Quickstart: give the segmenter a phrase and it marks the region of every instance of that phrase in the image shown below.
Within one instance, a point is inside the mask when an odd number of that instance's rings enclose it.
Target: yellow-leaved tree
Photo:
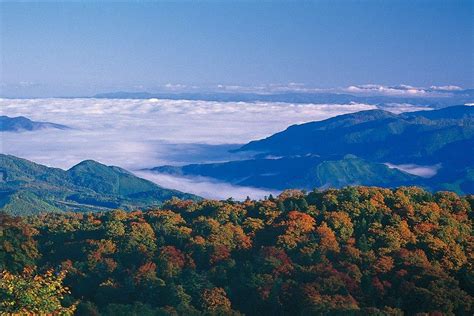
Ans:
[[[49,314],[72,315],[76,308],[77,303],[67,307],[62,305],[62,301],[65,295],[69,293],[69,289],[62,284],[66,273],[63,271],[57,273],[52,270],[48,270],[43,274],[37,274],[30,268],[25,268],[23,272],[19,274],[13,274],[7,271],[0,272],[0,314]]]

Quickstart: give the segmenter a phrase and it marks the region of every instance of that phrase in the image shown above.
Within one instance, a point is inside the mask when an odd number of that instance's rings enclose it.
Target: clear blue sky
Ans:
[[[292,3],[288,2],[198,2],[152,3],[148,2],[114,3],[74,2],[58,3],[1,3],[1,81],[4,94],[13,89],[55,95],[76,95],[142,86],[148,88],[169,83],[192,84],[202,86],[221,84],[253,85],[296,82],[315,87],[339,87],[354,84],[376,83],[389,85],[404,84],[423,86],[452,84],[471,88],[473,83],[473,1],[405,1],[323,1]]]

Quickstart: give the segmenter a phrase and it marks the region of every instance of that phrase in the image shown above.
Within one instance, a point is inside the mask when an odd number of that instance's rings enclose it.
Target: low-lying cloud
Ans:
[[[171,188],[178,188],[182,191],[194,194],[208,198],[221,200],[231,198],[238,200],[243,200],[247,197],[251,197],[255,199],[261,199],[272,194],[277,196],[280,192],[275,190],[238,186],[227,183],[217,181],[204,177],[180,177],[164,174],[145,171],[135,171],[134,174],[140,177],[159,184],[164,187]]]
[[[403,84],[392,86],[388,86],[376,84],[367,84],[363,85],[353,85],[348,87],[344,89],[346,92],[354,94],[375,95],[387,96],[410,97],[442,97],[451,96],[450,92],[463,90],[462,88],[454,85],[442,86],[421,87],[417,87]]]
[[[426,106],[415,106],[411,104],[407,103],[389,103],[379,107],[382,109],[391,112],[395,114],[399,114],[403,113],[419,111],[427,111],[432,110],[434,109]]]
[[[389,168],[396,169],[403,171],[407,173],[411,174],[425,178],[430,178],[436,175],[438,171],[441,167],[441,164],[438,164],[429,166],[425,166],[413,164],[403,164],[397,165],[389,163],[385,163]]]
[[[265,137],[282,130],[290,125],[324,119],[342,114],[364,110],[375,109],[375,105],[358,103],[344,104],[299,104],[260,102],[223,102],[145,99],[66,99],[51,98],[47,99],[0,99],[0,114],[10,116],[24,116],[36,121],[46,121],[70,126],[72,130],[44,130],[20,133],[2,133],[0,140],[1,152],[25,158],[45,165],[63,168],[68,168],[85,159],[93,159],[109,165],[116,165],[132,171],[167,164],[178,164],[220,161],[228,159],[227,144],[240,144]],[[202,196],[212,197],[219,188],[228,195],[242,196],[249,193],[240,188],[226,187],[221,184],[207,189],[199,189]],[[198,186],[196,181],[190,182],[181,181],[166,182],[164,177],[158,178],[153,180],[162,185],[185,191],[193,192],[192,187]],[[255,191],[257,195],[263,192]]]
[[[3,133],[1,151],[57,167],[67,168],[84,159],[95,159],[105,163],[118,165],[130,169],[139,169],[175,161],[168,159],[173,144],[239,144],[268,136],[283,129],[292,124],[324,119],[341,114],[377,108],[373,105],[361,104],[303,104],[269,103],[221,102],[147,99],[143,100],[115,99],[0,99],[0,110],[2,115],[15,116],[24,116],[36,121],[47,121],[69,126],[73,129],[67,131],[47,130],[23,133]]]
[[[426,95],[427,91],[422,88],[418,88],[406,85],[394,86],[393,87],[374,84],[368,84],[364,85],[350,86],[347,89],[348,92],[355,93],[365,93],[385,95],[405,95],[418,96],[422,96]]]

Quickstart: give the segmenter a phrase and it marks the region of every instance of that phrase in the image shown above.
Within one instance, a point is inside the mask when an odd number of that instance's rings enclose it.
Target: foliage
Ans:
[[[20,280],[35,278],[20,273],[22,267],[35,264],[40,271],[67,270],[67,275],[40,275],[49,283],[62,281],[71,292],[68,302],[80,301],[76,312],[80,315],[238,315],[299,314],[303,315],[352,314],[387,315],[418,314],[473,315],[474,271],[473,196],[462,197],[450,192],[430,193],[415,187],[401,187],[393,190],[373,187],[349,187],[338,190],[313,191],[306,193],[296,190],[285,191],[280,196],[256,201],[185,201],[174,199],[167,202],[159,209],[129,212],[118,210],[112,212],[43,214],[22,219],[8,218],[0,224],[11,246],[8,256],[0,256],[0,265],[10,271],[3,274],[11,279]],[[50,312],[60,307],[57,300],[54,307],[47,307]]]
[[[7,271],[0,273],[0,312],[4,313],[21,314],[53,314],[72,315],[76,307],[76,303],[67,307],[63,306],[61,302],[69,291],[62,283],[66,273],[63,271],[56,273],[52,270],[48,270],[43,274],[35,274],[32,269],[27,268],[20,274],[12,274]]]
[[[31,225],[27,225],[22,218],[15,218],[3,213],[0,213],[0,271],[7,269],[13,272],[19,272],[25,267],[30,266],[34,266],[35,262],[39,255],[38,251],[36,247],[36,241],[32,238],[37,232]]]

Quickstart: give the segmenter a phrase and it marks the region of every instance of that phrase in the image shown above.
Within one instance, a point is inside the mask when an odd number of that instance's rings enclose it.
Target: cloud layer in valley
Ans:
[[[389,163],[386,163],[387,166],[392,169],[397,169],[405,172],[411,174],[419,176],[425,178],[430,178],[436,175],[438,171],[441,167],[441,165],[439,164],[429,166],[425,166],[413,164],[403,164],[397,165]]]
[[[135,171],[135,175],[159,184],[164,187],[171,188],[178,188],[182,191],[195,194],[201,196],[212,199],[227,199],[231,197],[237,200],[244,200],[247,196],[257,199],[261,199],[272,194],[278,196],[279,192],[274,190],[239,186],[237,186],[230,184],[203,177],[180,177],[145,171]]]
[[[84,159],[95,159],[108,164],[115,164],[130,169],[137,169],[175,162],[167,158],[173,144],[238,144],[268,136],[293,124],[323,119],[346,113],[377,108],[373,105],[361,104],[306,104],[221,102],[147,99],[0,99],[1,114],[9,116],[24,116],[37,121],[46,121],[67,125],[73,129],[69,131],[44,130],[36,132],[20,133],[3,133],[2,138],[2,152],[16,155],[54,166],[67,168]],[[180,151],[184,148],[173,148]]]
[[[256,139],[266,137],[293,124],[325,119],[336,115],[370,109],[376,109],[375,105],[357,103],[345,104],[310,104],[222,102],[145,99],[63,99],[53,98],[51,99],[0,99],[0,114],[10,116],[24,116],[37,121],[46,121],[70,126],[72,130],[47,130],[19,133],[2,133],[0,141],[1,152],[21,157],[54,167],[67,168],[85,159],[93,159],[109,165],[117,165],[132,171],[167,164],[220,161],[227,159],[227,144],[241,144]],[[190,191],[189,183],[159,179],[155,177],[154,181],[165,186],[169,184],[175,189]],[[202,189],[198,188],[199,180],[191,183],[202,195],[212,197],[217,187],[205,184]],[[241,188],[227,188],[230,194],[245,195],[253,189],[245,191]]]

